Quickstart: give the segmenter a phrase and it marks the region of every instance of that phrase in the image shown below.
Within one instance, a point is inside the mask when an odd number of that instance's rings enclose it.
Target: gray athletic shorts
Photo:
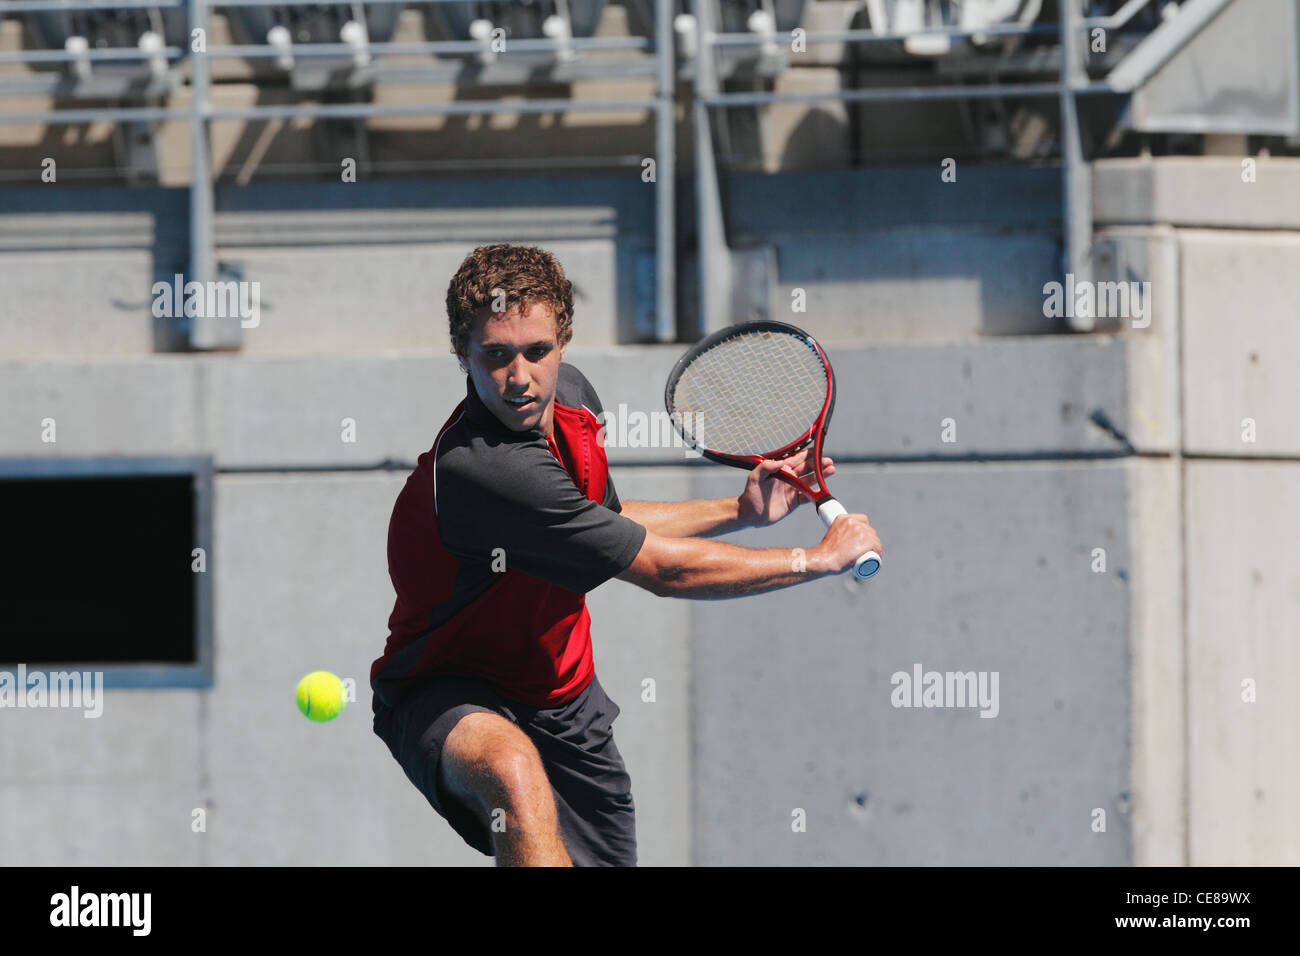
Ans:
[[[470,678],[438,677],[419,682],[392,708],[373,698],[374,732],[383,740],[410,780],[468,844],[486,855],[493,855],[489,820],[479,809],[460,800],[438,784],[438,765],[446,738],[460,719],[471,712],[499,713],[524,731],[539,751],[555,797],[561,835],[575,866],[634,866],[637,862],[634,809],[629,776],[613,739],[612,724],[621,711],[594,678],[574,700],[552,708],[537,709],[506,699],[487,683]]]

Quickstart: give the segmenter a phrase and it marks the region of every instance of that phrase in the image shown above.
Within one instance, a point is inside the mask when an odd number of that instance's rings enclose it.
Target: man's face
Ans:
[[[552,309],[544,303],[534,303],[526,311],[516,307],[502,314],[484,308],[475,322],[469,338],[468,353],[463,356],[477,394],[487,408],[510,430],[521,431],[538,428],[548,435],[552,433],[554,395],[564,348],[558,344],[557,324]]]

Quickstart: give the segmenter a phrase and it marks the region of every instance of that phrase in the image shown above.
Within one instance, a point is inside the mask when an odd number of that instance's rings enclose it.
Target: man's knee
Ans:
[[[536,747],[518,727],[500,715],[474,712],[461,719],[446,738],[440,770],[445,785],[455,794],[472,800],[487,814],[501,809],[512,816],[533,816],[540,801],[544,803],[552,799],[549,782]]]

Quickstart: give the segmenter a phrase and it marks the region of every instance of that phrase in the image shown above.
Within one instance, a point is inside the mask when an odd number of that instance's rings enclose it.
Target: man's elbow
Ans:
[[[635,585],[659,597],[667,597],[672,596],[671,580],[662,575],[657,568],[636,567],[636,562],[619,575],[619,579]]]
[[[631,564],[617,577],[648,591],[658,597],[672,597],[677,595],[682,578],[682,570],[661,559],[663,549],[657,540],[652,542],[649,534],[646,541]]]

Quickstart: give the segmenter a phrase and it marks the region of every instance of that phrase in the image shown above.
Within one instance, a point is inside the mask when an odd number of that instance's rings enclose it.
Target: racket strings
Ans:
[[[680,374],[673,392],[673,414],[680,416],[679,427],[696,444],[728,455],[761,455],[783,448],[805,435],[821,413],[828,392],[828,373],[815,346],[796,335],[769,330],[738,334],[721,341],[695,358]]]

